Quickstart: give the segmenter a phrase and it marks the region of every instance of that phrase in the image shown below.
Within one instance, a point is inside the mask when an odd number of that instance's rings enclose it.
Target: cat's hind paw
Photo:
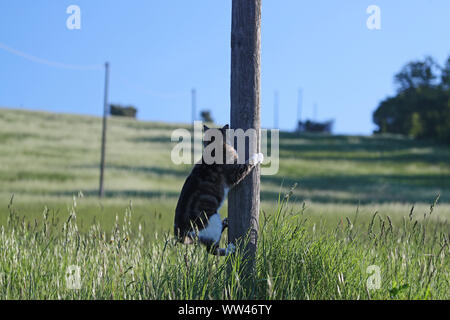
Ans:
[[[236,248],[234,244],[233,243],[229,243],[225,251],[225,255],[229,255],[234,253],[236,250]]]
[[[224,218],[222,221],[222,233],[228,226],[228,218]]]

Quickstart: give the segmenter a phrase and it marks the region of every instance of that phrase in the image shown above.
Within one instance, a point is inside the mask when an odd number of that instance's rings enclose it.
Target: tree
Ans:
[[[211,112],[208,110],[204,110],[202,111],[201,111],[200,115],[202,119],[203,122],[212,123],[214,122],[213,117],[212,119]]]
[[[440,67],[432,58],[428,57],[423,61],[418,61],[407,64],[399,73],[395,75],[395,81],[399,88],[398,93],[394,97],[389,97],[382,101],[373,114],[373,121],[379,127],[375,132],[384,133],[395,133],[408,135],[417,138],[421,138],[436,139],[440,141],[450,143],[450,88],[449,84],[450,66],[450,56],[444,67]]]
[[[449,90],[450,88],[450,56],[449,56],[443,69],[441,75],[441,84],[444,90]]]
[[[231,125],[232,129],[256,129],[259,137],[260,123],[260,39],[261,17],[261,0],[232,0],[231,52]],[[231,190],[228,198],[229,240],[233,243],[238,244],[240,249],[244,251],[244,256],[246,260],[246,274],[251,276],[254,266],[257,244],[259,221],[260,195],[260,170],[258,165],[241,183]],[[258,136],[257,143],[246,146],[248,156],[258,152],[260,143]],[[244,248],[242,239],[249,234],[249,241]],[[249,150],[251,145],[254,150]]]
[[[406,65],[402,69],[399,73],[395,75],[395,81],[398,86],[399,91],[405,91],[411,89],[416,89],[420,87],[428,87],[432,86],[437,78],[436,73],[439,67],[432,57],[426,57],[424,61],[417,61],[411,62]]]

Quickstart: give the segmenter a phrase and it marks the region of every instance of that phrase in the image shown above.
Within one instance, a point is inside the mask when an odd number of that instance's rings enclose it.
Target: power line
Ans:
[[[80,65],[68,64],[52,61],[34,56],[30,54],[14,49],[0,42],[0,49],[33,62],[44,65],[57,68],[76,70],[104,70],[104,64],[84,65]],[[141,92],[158,98],[169,99],[180,97],[186,94],[186,91],[182,91],[162,92],[154,90],[148,89],[148,88],[131,82],[126,79],[121,78],[118,80],[124,82],[128,85]]]
[[[164,91],[153,90],[148,88],[148,87],[132,82],[125,78],[121,77],[115,81],[119,81],[127,85],[133,89],[139,91],[140,93],[152,96],[156,98],[165,99],[173,99],[181,97],[185,97],[188,91],[186,90],[168,91],[162,92]]]
[[[78,65],[68,64],[52,61],[45,59],[40,58],[18,50],[12,48],[0,42],[0,49],[21,57],[33,62],[53,67],[65,69],[80,70],[99,70],[103,69],[103,64],[87,65]]]

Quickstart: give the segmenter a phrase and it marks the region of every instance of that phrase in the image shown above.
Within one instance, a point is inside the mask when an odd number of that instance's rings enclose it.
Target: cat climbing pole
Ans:
[[[231,56],[231,128],[235,129],[240,128],[244,130],[252,128],[258,131],[257,143],[246,147],[251,147],[255,150],[248,150],[247,156],[257,153],[260,147],[259,135],[260,123],[260,39],[261,17],[261,0],[232,0]],[[253,269],[257,244],[259,220],[260,194],[260,169],[258,165],[241,183],[231,190],[228,199],[228,206],[229,228],[228,234],[230,242],[235,243],[249,232],[250,240],[245,249],[249,264]]]

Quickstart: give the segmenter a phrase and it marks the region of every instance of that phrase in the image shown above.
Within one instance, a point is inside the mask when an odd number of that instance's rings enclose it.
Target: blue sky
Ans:
[[[198,109],[210,109],[217,123],[223,124],[229,122],[229,100],[231,0],[69,0],[0,0],[0,43],[14,49],[40,58],[65,64],[84,65],[111,63],[110,102],[135,105],[139,110],[139,119],[188,123],[191,119],[191,88],[196,87]],[[448,38],[450,31],[450,0],[348,0],[344,1],[324,0],[263,0],[262,21],[262,51],[261,90],[262,127],[273,127],[274,92],[278,90],[280,110],[279,121],[281,129],[292,130],[296,125],[298,88],[303,88],[303,118],[313,118],[313,105],[317,103],[317,120],[335,119],[335,133],[368,134],[373,130],[372,113],[381,99],[394,93],[393,76],[408,61],[433,55],[441,64],[450,53]],[[98,115],[102,113],[104,75],[102,70],[75,70],[58,68],[34,62],[0,49],[0,106]],[[71,3],[81,7],[81,30],[66,29],[67,8]],[[381,8],[381,30],[368,30],[366,8],[373,3]]]

